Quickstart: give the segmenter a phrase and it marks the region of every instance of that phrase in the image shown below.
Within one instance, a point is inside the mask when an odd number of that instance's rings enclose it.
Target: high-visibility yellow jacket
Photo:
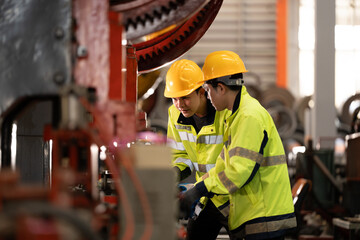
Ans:
[[[272,118],[266,110],[261,106],[257,100],[251,97],[243,86],[234,103],[233,113],[226,119],[224,137],[225,144],[215,167],[210,173],[202,177],[203,181],[200,185],[206,187],[205,191],[217,194],[230,194],[229,228],[233,232],[250,239],[262,239],[271,238],[283,235],[286,230],[296,227],[296,222],[286,159],[282,143]]]
[[[173,158],[173,165],[179,168],[181,172],[185,172],[190,169],[189,173],[196,171],[195,176],[197,180],[215,166],[216,161],[222,149],[223,145],[224,121],[232,112],[228,110],[217,112],[208,100],[208,116],[213,123],[202,127],[198,133],[197,132],[194,126],[195,124],[193,118],[185,118],[175,106],[173,105],[169,107],[168,116],[167,143],[172,148]],[[228,215],[229,206],[228,195],[222,195],[220,196],[213,196],[212,201],[217,208],[226,216]]]

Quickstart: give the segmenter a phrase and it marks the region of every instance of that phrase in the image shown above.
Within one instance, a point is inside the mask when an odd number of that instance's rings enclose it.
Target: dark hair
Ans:
[[[206,83],[211,85],[214,89],[215,88],[218,86],[218,83],[221,83],[230,89],[230,90],[235,91],[239,91],[241,89],[241,85],[228,85],[222,81],[217,78],[216,78],[206,81]],[[242,73],[238,73],[229,76],[228,79],[241,79],[243,78],[243,74]]]
[[[202,87],[203,86],[200,87],[195,90],[197,94],[198,92],[199,94],[199,91]],[[204,91],[205,95],[205,97],[207,97],[207,93],[208,92]]]

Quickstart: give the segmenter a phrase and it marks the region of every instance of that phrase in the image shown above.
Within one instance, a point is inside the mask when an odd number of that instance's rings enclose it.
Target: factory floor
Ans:
[[[220,233],[216,240],[229,240],[230,239],[228,235],[225,233],[224,234]],[[297,240],[295,238],[285,237],[285,240]]]
[[[220,240],[229,239],[229,236],[227,235],[219,235],[217,238],[217,240]]]
[[[299,238],[284,237],[286,238],[283,240],[300,240],[298,239],[304,240],[308,239],[315,240],[313,239],[325,240],[329,240],[334,238],[331,236],[316,237],[318,236],[307,235],[309,236],[299,236]],[[219,234],[219,235],[216,240],[228,240],[230,239],[228,235],[226,234]]]
[[[300,240],[298,239],[304,240],[311,239],[328,240],[332,240],[334,239],[332,235],[324,234],[320,235],[322,236],[309,235],[291,236],[285,236],[285,240]],[[217,236],[216,240],[228,240],[230,239],[224,227],[220,231],[219,235]],[[181,225],[182,223],[185,228],[186,226],[187,220],[181,220]]]
[[[284,240],[305,240],[309,239],[314,240],[314,239],[325,240],[332,240],[334,239],[333,236],[324,234],[326,235],[319,236],[309,235],[301,235],[296,237],[286,236]],[[228,240],[230,239],[224,228],[222,229],[221,229],[220,233],[217,238],[216,240]]]
[[[220,231],[219,236],[218,234],[217,240],[220,239],[218,240],[222,239],[221,240],[225,239],[229,239],[229,237],[225,229],[226,228],[222,228]]]

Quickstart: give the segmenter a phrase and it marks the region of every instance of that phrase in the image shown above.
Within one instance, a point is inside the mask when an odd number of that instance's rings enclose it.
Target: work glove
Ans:
[[[189,167],[185,168],[182,172],[179,167],[175,166],[173,168],[175,173],[176,181],[177,182],[179,182],[187,178],[187,177],[191,175],[191,171]]]
[[[180,192],[179,197],[180,208],[179,217],[181,219],[187,219],[192,217],[194,213],[195,209],[196,206],[201,197],[205,196],[209,193],[208,192],[203,182],[200,182],[193,187],[186,191]]]
[[[178,190],[181,192],[185,192],[189,190],[194,187],[194,184],[192,183],[181,183],[179,184],[178,185]]]

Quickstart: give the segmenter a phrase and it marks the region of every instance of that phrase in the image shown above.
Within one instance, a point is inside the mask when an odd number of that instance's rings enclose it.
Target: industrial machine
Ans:
[[[178,58],[192,47],[204,34],[214,19],[222,4],[222,0],[59,0],[55,1],[33,0],[23,0],[17,1],[5,0],[0,2],[0,116],[1,138],[0,205],[0,239],[167,239],[177,239],[176,228],[175,188],[172,184],[174,177],[170,168],[170,152],[159,137],[152,135],[146,127],[146,115],[136,109],[138,82],[138,75],[156,70]]]

